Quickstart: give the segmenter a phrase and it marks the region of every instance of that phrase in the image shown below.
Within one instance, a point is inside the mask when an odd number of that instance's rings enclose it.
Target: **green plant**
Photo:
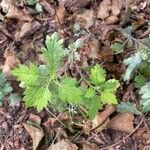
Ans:
[[[106,80],[106,72],[101,66],[97,64],[93,69],[91,69],[90,79],[89,81],[86,80],[87,83],[88,81],[89,87],[87,88],[84,96],[86,100],[85,103],[85,105],[88,110],[88,115],[90,118],[94,118],[95,114],[99,111],[98,110],[102,109],[105,104],[110,104],[110,105],[114,104],[114,105],[118,103],[117,101],[116,94],[117,89],[120,85],[118,81],[119,80],[112,79]]]
[[[12,88],[9,82],[7,82],[7,80],[5,76],[1,71],[0,73],[0,105],[2,105],[3,98],[8,95],[8,94],[12,92],[13,89]]]
[[[61,64],[63,56],[63,40],[60,40],[57,33],[54,33],[51,37],[47,36],[46,41],[46,46],[43,50],[43,56],[45,60],[45,65],[40,65],[39,67],[33,64],[28,65],[30,66],[21,65],[17,68],[12,71],[12,74],[17,77],[18,81],[21,81],[21,83],[25,89],[24,96],[24,100],[27,107],[35,107],[39,111],[43,110],[43,108],[48,106],[48,103],[54,104],[56,103],[67,102],[73,104],[82,104],[83,100],[83,93],[81,89],[77,87],[77,83],[76,79],[69,77],[64,76],[60,76],[57,71]]]
[[[43,11],[42,6],[39,1],[40,0],[27,0],[27,4],[30,6],[35,6],[35,9],[38,11],[36,12],[40,12],[39,13]]]
[[[62,75],[61,77],[59,73],[58,74],[58,70],[61,65],[63,57],[64,48],[63,47],[63,40],[59,39],[58,33],[54,33],[51,37],[49,36],[46,37],[46,46],[43,50],[43,56],[45,60],[45,65],[35,66],[37,65],[31,64],[28,66],[20,65],[12,71],[12,75],[16,76],[18,81],[21,81],[21,87],[25,88],[23,101],[24,99],[26,107],[35,107],[38,111],[42,111],[46,107],[47,107],[49,102],[52,106],[56,106],[59,104],[68,104],[79,106],[84,105],[88,110],[88,114],[91,118],[95,116],[98,110],[102,108],[103,105],[108,104],[117,104],[117,100],[115,94],[116,91],[119,86],[119,82],[114,79],[106,80],[106,73],[104,69],[98,64],[92,69],[91,68],[90,81],[86,80],[88,83],[89,87],[86,89],[81,88],[75,78],[70,78],[72,77]]]

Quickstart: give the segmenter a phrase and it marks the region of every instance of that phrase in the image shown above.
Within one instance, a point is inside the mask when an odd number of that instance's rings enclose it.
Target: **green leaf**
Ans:
[[[33,64],[28,65],[30,66],[20,65],[19,66],[19,67],[14,69],[12,72],[13,76],[16,76],[18,81],[20,81],[24,84],[23,85],[27,86],[28,85],[34,85],[38,80],[40,73],[39,75],[39,71],[38,67]]]
[[[19,106],[20,105],[21,97],[19,97],[19,95],[15,93],[11,93],[9,97],[8,97],[10,104],[12,107]]]
[[[134,105],[133,103],[129,102],[120,102],[122,103],[118,104],[117,109],[118,112],[127,112],[133,114],[141,115],[142,113],[138,110],[137,109]]]
[[[35,9],[36,9],[38,13],[39,11],[39,13],[43,12],[42,5],[40,3],[36,3]]]
[[[140,111],[145,112],[150,112],[150,82],[148,82],[142,87],[141,88],[139,92],[140,95],[141,93],[141,103],[140,101],[141,108],[142,110]]]
[[[98,85],[104,82],[105,82],[106,78],[106,72],[100,65],[96,64],[92,70],[91,68],[91,74],[90,78],[93,84]]]
[[[5,76],[1,71],[0,73],[0,107],[2,105],[2,101],[5,96],[12,92],[13,88],[11,86],[9,82],[8,83]]]
[[[90,119],[94,119],[98,111],[102,109],[102,104],[98,96],[95,96],[95,97],[91,99],[87,99],[86,102],[86,104],[85,104],[88,110],[87,115],[88,115]]]
[[[105,104],[111,104],[109,105],[113,104],[117,104],[118,103],[117,100],[116,95],[114,93],[113,94],[111,90],[107,89],[105,89],[105,90],[101,92],[100,98],[102,103]]]
[[[142,85],[143,87],[146,81],[146,78],[142,75],[140,74],[136,76],[134,80],[135,82],[135,86],[138,88],[142,87]]]
[[[128,66],[127,67],[124,77],[124,81],[127,81],[127,84],[131,78],[132,75],[135,69],[139,66],[142,61],[142,57],[140,52],[136,52],[135,54],[128,58],[123,61],[124,64]]]
[[[11,87],[10,83],[6,82],[4,86],[3,87],[3,91],[4,95],[6,95],[11,92],[12,92],[13,88]]]
[[[113,53],[118,54],[123,52],[123,44],[119,43],[113,43],[111,46],[111,48],[113,52]]]
[[[56,73],[60,65],[61,61],[63,57],[63,40],[60,40],[58,35],[59,34],[55,33],[52,35],[50,36],[52,37],[48,36],[46,38],[46,48],[43,48],[43,55],[46,60],[47,64],[47,65],[49,68],[49,72],[51,76],[56,77]]]
[[[114,93],[118,90],[117,89],[120,85],[119,81],[115,79],[109,79],[109,80],[104,83],[106,84],[101,85],[102,90],[108,89],[113,93]]]
[[[39,1],[35,0],[27,0],[27,4],[32,6],[33,5],[37,3]]]
[[[87,98],[91,98],[95,96],[95,90],[91,87],[87,89],[84,97]]]
[[[75,79],[67,77],[63,78],[60,82],[59,88],[58,90],[60,99],[64,101],[66,101],[72,104],[81,104],[83,99],[83,94],[81,90],[82,89],[79,89],[76,85],[77,83]]]
[[[24,95],[25,95],[23,99],[25,101],[25,105],[28,107],[35,107],[38,111],[39,112],[43,110],[45,106],[46,107],[48,106],[48,102],[52,101],[51,100],[51,96],[52,96],[50,91],[47,86],[38,87],[34,86],[32,88],[32,86],[30,87],[25,89]]]

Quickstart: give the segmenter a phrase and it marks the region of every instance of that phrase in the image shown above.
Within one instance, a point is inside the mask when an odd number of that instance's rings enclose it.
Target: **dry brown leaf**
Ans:
[[[21,63],[19,59],[18,59],[13,51],[10,51],[6,50],[4,54],[5,62],[3,66],[2,67],[2,71],[6,76],[10,76],[11,74],[11,70],[17,66],[17,65]]]
[[[30,114],[29,119],[29,120],[33,122],[37,125],[40,125],[41,123],[41,119],[38,115],[32,114]]]
[[[122,6],[122,0],[112,0],[112,13],[114,16],[118,16],[120,13]]]
[[[100,4],[98,8],[98,11],[97,18],[102,19],[104,19],[108,17],[109,15],[110,10],[111,12],[111,1],[109,0],[103,0]]]
[[[41,140],[44,135],[43,131],[37,128],[25,123],[23,123],[24,128],[25,128],[30,135],[33,141],[33,150],[37,150],[36,149],[38,146]]]
[[[70,12],[73,12],[81,10],[91,2],[93,0],[66,0],[65,4],[65,8]]]
[[[49,4],[46,0],[40,0],[40,3],[45,11],[47,11],[52,17],[55,13],[55,9],[51,6],[50,2]]]
[[[115,108],[117,107],[113,106],[110,105],[106,107],[105,110],[100,113],[97,114],[95,118],[92,122],[92,128],[96,128],[97,127],[103,123],[104,123],[104,121],[117,109]]]
[[[87,142],[84,142],[83,145],[83,150],[99,150],[99,148],[96,144]]]
[[[7,18],[15,18],[23,21],[27,21],[31,22],[33,19],[30,15],[20,10],[16,7],[14,5],[10,5],[12,6],[8,9],[8,11],[6,15]]]
[[[41,24],[40,23],[36,21],[31,21],[33,22],[27,22],[23,24],[20,30],[21,31],[18,31],[15,35],[15,39],[18,40],[22,39],[23,37],[31,35],[37,31],[41,26]]]
[[[127,133],[131,133],[134,129],[133,123],[134,117],[132,114],[126,113],[121,113],[117,114],[114,118],[111,119],[108,125],[108,129],[109,128],[123,132]]]
[[[83,9],[82,11],[75,16],[76,20],[75,22],[76,22],[81,26],[85,28],[89,28],[94,24],[95,20],[94,14],[93,10],[91,10]]]
[[[66,13],[66,10],[64,6],[62,5],[60,5],[56,10],[55,16],[55,20],[59,23],[63,24]]]
[[[113,15],[109,16],[106,20],[108,24],[114,24],[118,22],[118,17],[116,16]]]
[[[93,58],[97,58],[98,56],[97,57],[99,50],[100,52],[100,45],[99,40],[95,38],[91,38],[89,42],[88,43],[90,49],[90,53],[89,53],[88,57]]]
[[[98,58],[102,61],[109,62],[113,62],[113,53],[111,49],[105,48],[104,49],[106,50],[103,50],[99,53]]]
[[[60,141],[55,144],[51,145],[47,150],[78,150],[78,148],[74,143],[73,145],[70,141],[66,140],[65,141],[64,139]]]

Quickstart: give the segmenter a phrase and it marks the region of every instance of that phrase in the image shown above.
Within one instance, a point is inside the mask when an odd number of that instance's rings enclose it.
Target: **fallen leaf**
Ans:
[[[113,62],[113,51],[112,53],[111,49],[104,48],[106,49],[104,50],[103,50],[99,53],[98,58],[102,61],[109,62]]]
[[[21,63],[19,59],[18,59],[13,51],[6,50],[4,54],[5,62],[3,66],[2,67],[2,71],[6,76],[10,76],[11,74],[11,70],[17,66],[17,65]]]
[[[25,21],[31,22],[33,19],[30,15],[24,12],[13,5],[11,5],[11,8],[10,6],[6,15],[7,18],[15,18],[20,20]]]
[[[41,122],[41,118],[37,115],[34,114],[30,114],[29,119],[29,121],[31,121],[35,123],[36,125],[40,126]]]
[[[76,19],[75,20],[76,24],[77,23],[81,26],[85,28],[90,28],[94,23],[95,19],[93,10],[83,9],[84,10],[80,11],[81,12],[76,15],[75,16]]]
[[[113,118],[109,121],[108,126],[108,128],[123,132],[127,133],[131,133],[134,129],[133,123],[134,117],[132,114],[126,113],[120,113],[118,114]]]
[[[25,123],[23,123],[24,128],[25,128],[30,135],[33,141],[33,150],[37,150],[36,149],[38,146],[41,140],[44,135],[43,131],[37,128]]]
[[[118,16],[120,13],[122,6],[122,0],[112,0],[112,13],[114,16]]]
[[[74,144],[73,144],[68,140],[64,140],[64,139],[60,141],[55,144],[51,145],[47,150],[78,150],[78,147]]]
[[[95,118],[95,119],[92,120],[92,128],[96,128],[97,127],[103,123],[105,122],[103,121],[107,121],[106,120],[116,109],[116,107],[111,105],[110,105],[106,107],[105,110],[100,113],[97,114]]]
[[[100,50],[100,45],[99,40],[95,38],[91,38],[88,43],[88,44],[90,51],[88,57],[91,58],[97,58],[98,57],[98,53]]]
[[[68,12],[73,12],[81,10],[91,2],[93,0],[66,0],[65,5],[64,5]]]
[[[110,15],[112,16],[109,16],[106,20],[108,24],[114,24],[118,22],[118,17],[114,15]]]
[[[47,11],[52,17],[55,13],[55,9],[51,6],[50,2],[49,4],[46,0],[40,0],[40,3],[45,11]]]
[[[41,26],[41,24],[40,23],[36,21],[31,21],[33,22],[27,22],[23,24],[20,30],[21,31],[19,31],[15,34],[15,38],[17,41],[27,36],[31,35],[37,31]]]
[[[62,5],[60,5],[56,10],[55,16],[55,20],[59,23],[63,24],[66,13],[65,7]]]
[[[84,142],[83,145],[83,150],[99,150],[99,148],[96,144],[87,142]]]
[[[111,1],[109,0],[103,0],[100,4],[98,8],[98,11],[97,18],[102,19],[102,20],[108,17],[109,15],[110,10],[111,12]]]

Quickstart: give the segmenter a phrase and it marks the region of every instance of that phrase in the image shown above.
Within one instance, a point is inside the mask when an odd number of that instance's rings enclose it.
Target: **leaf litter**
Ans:
[[[57,30],[64,39],[66,45],[72,40],[82,39],[86,38],[82,47],[77,48],[78,56],[81,58],[74,61],[70,64],[71,73],[75,78],[79,79],[79,74],[74,66],[78,65],[81,68],[87,69],[98,62],[98,63],[103,65],[107,70],[108,79],[115,77],[121,80],[123,79],[125,66],[129,71],[127,75],[125,73],[124,80],[132,82],[134,74],[133,70],[137,67],[139,62],[135,60],[136,61],[134,66],[130,65],[132,60],[127,59],[125,60],[126,67],[122,62],[130,52],[132,53],[134,48],[129,46],[128,43],[122,46],[123,41],[122,35],[114,29],[119,28],[119,24],[123,15],[125,6],[125,2],[121,0],[111,0],[95,1],[87,0],[75,1],[69,0],[54,2],[55,1],[42,0],[38,2],[42,7],[42,12],[36,12],[31,6],[24,3],[20,6],[16,5],[8,0],[6,1],[2,0],[0,3],[2,10],[0,14],[0,18],[2,21],[0,23],[1,44],[0,46],[1,50],[0,54],[1,66],[3,73],[11,80],[10,74],[12,69],[21,63],[27,64],[34,62],[39,65],[44,61],[39,59],[41,51],[39,49],[44,46],[44,42],[46,35],[50,35]],[[67,150],[72,149],[95,149],[95,150],[112,145],[120,139],[116,137],[114,141],[111,138],[112,135],[120,134],[123,139],[125,133],[130,134],[135,131],[137,125],[138,126],[140,117],[126,112],[118,113],[115,106],[106,106],[101,112],[97,113],[96,117],[91,121],[85,116],[78,115],[75,108],[69,108],[69,114],[59,113],[52,110],[52,113],[45,111],[38,113],[33,109],[27,110],[17,97],[13,96],[12,101],[15,97],[16,101],[9,102],[8,97],[5,97],[4,103],[0,108],[0,131],[3,131],[0,137],[2,142],[0,143],[1,149],[26,149],[30,147],[34,149],[44,146],[44,149],[54,150],[61,149]],[[150,18],[147,12],[149,4],[148,2],[143,0],[139,5],[135,5],[133,10],[141,15],[140,19],[135,20],[136,14],[132,14],[128,21],[131,23],[134,28],[135,37],[140,35],[145,32],[146,27],[146,23]],[[136,136],[141,138],[136,139],[136,143],[142,143],[146,139],[145,143],[149,141],[149,135],[146,129],[141,126],[133,135],[128,138],[127,142],[118,145],[120,149],[129,145],[132,147],[134,146],[129,142]],[[134,85],[131,93],[125,93],[124,88],[119,90],[118,95],[119,100],[124,102],[124,99],[128,99],[127,101],[135,101],[138,106],[138,100],[136,88]],[[76,23],[79,28],[75,31],[73,31],[73,25]],[[112,51],[111,46],[115,42],[119,43]],[[85,107],[79,109],[84,115]],[[140,114],[139,110],[134,109],[135,114]],[[66,72],[64,73],[69,74],[70,70],[65,67]],[[145,99],[144,100],[144,110],[147,109]],[[135,106],[131,105],[127,108],[131,110]],[[83,81],[81,82],[86,88],[87,84]],[[149,119],[145,118],[148,126],[149,126]],[[139,131],[143,129],[143,133],[139,136]],[[28,120],[35,124],[27,124]],[[13,131],[19,130],[21,134]],[[139,145],[139,147],[145,146],[147,144]],[[123,86],[127,86],[121,81]],[[136,55],[132,55],[132,57],[137,57]],[[82,77],[87,76],[84,73]],[[26,145],[22,144],[26,142],[28,143]],[[17,25],[13,23],[17,21]],[[37,42],[40,46],[40,48],[38,47]],[[141,93],[145,96],[142,90]],[[49,141],[44,143],[47,139]],[[135,93],[133,97],[133,92]]]

